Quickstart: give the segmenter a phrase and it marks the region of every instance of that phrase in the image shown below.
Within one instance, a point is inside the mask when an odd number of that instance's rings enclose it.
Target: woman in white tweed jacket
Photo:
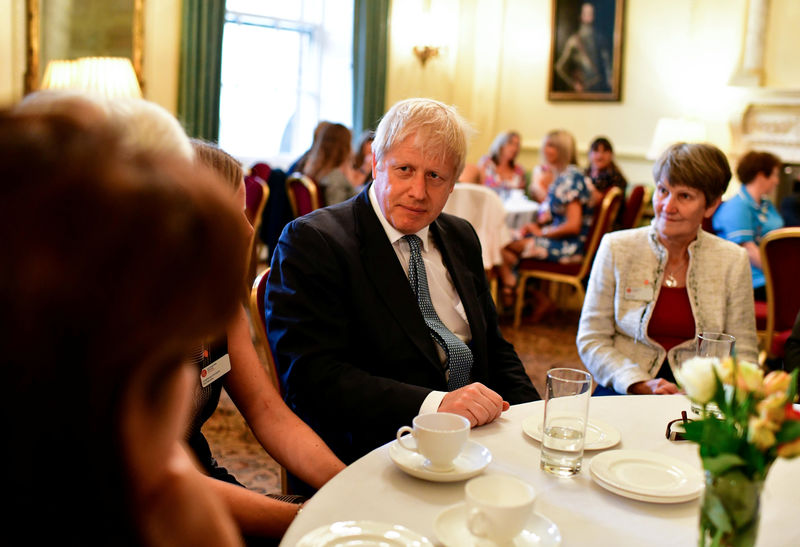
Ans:
[[[656,185],[653,200],[655,218],[649,227],[609,233],[602,240],[593,265],[577,337],[577,344],[580,357],[597,382],[619,393],[674,393],[678,391],[669,365],[684,357],[694,346],[695,334],[702,331],[725,332],[736,337],[735,349],[738,357],[755,362],[757,354],[754,308],[748,258],[744,249],[701,230],[702,219],[713,215],[730,179],[730,169],[724,155],[712,145],[679,143],[670,147],[654,165],[653,172]]]

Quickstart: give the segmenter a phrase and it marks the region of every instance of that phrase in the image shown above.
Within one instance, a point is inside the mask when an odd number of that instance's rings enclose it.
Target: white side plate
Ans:
[[[297,545],[301,547],[340,547],[356,545],[366,547],[433,547],[432,543],[427,538],[416,533],[403,526],[371,521],[343,521],[324,526],[316,529],[303,536]]]

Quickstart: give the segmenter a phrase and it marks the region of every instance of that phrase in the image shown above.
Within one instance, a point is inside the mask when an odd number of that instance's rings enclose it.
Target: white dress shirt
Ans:
[[[438,316],[445,326],[466,343],[471,342],[471,332],[464,308],[450,275],[443,261],[441,253],[435,245],[428,226],[415,233],[422,241],[421,253],[424,263],[432,302]],[[411,250],[406,240],[402,239],[404,234],[393,227],[385,217],[378,201],[373,184],[368,191],[370,202],[385,232],[407,277]],[[432,391],[423,402],[419,413],[436,412],[446,392]],[[434,343],[441,362],[445,362],[446,354],[438,343]]]

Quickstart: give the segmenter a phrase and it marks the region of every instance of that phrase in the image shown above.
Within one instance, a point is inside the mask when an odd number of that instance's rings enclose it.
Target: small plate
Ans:
[[[600,450],[612,447],[619,443],[621,438],[620,432],[613,426],[605,422],[590,418],[586,429],[586,437],[584,450]],[[523,420],[522,425],[523,431],[529,436],[536,440],[541,442],[543,421],[543,408],[539,411]]]
[[[639,500],[660,503],[677,503],[694,499],[700,495],[704,486],[703,476],[700,470],[680,460],[654,452],[631,450],[616,450],[597,455],[592,460],[590,466],[591,475],[599,485],[617,494]]]
[[[424,466],[425,458],[420,454],[414,451],[406,449],[395,440],[389,445],[389,454],[391,458],[398,467],[410,475],[422,479],[438,482],[451,482],[464,480],[480,474],[489,464],[492,460],[491,452],[485,447],[474,441],[468,440],[460,454],[455,458],[453,470],[444,472],[432,471]],[[405,442],[414,443],[413,438]]]
[[[403,526],[371,521],[342,521],[318,528],[303,536],[297,545],[299,547],[341,547],[358,545],[364,547],[433,547],[431,541]]]
[[[434,523],[434,530],[439,540],[447,547],[461,547],[482,546],[493,543],[473,536],[468,530],[466,524],[466,504],[462,502],[446,509],[438,515]],[[559,546],[562,542],[560,531],[553,522],[539,513],[533,512],[526,523],[525,528],[509,542],[501,544],[516,547],[527,547],[531,546],[544,547],[552,547]]]

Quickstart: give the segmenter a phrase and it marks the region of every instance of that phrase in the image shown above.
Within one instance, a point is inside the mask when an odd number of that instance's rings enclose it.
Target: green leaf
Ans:
[[[734,467],[745,465],[746,461],[737,455],[728,453],[724,453],[715,457],[703,459],[703,467],[715,475],[719,475],[728,470]]]
[[[722,502],[716,494],[707,490],[704,495],[702,510],[705,517],[707,517],[717,530],[717,533],[729,533],[732,529],[731,522]]]
[[[794,420],[788,420],[783,422],[781,429],[776,434],[777,445],[792,441],[800,436],[800,421]]]
[[[790,374],[791,378],[787,392],[787,399],[789,402],[793,402],[798,390],[798,374],[800,371],[800,369],[796,369]]]

